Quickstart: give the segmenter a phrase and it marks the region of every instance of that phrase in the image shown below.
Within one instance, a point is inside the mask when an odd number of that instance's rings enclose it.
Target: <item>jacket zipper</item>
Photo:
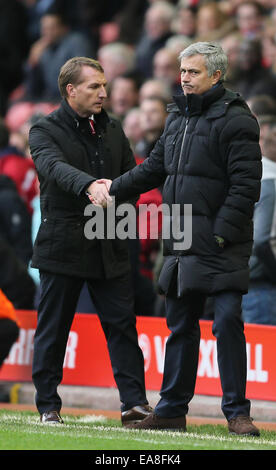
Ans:
[[[180,166],[182,159],[183,149],[185,141],[187,130],[188,125],[189,121],[189,118],[186,119],[186,120],[184,132],[183,136],[182,141],[181,147],[179,160],[178,162],[177,173],[179,172]]]
[[[177,296],[179,299],[181,290],[180,281],[179,271],[180,269],[179,256],[177,256],[176,259],[177,278]]]
[[[183,149],[186,136],[188,124],[189,122],[189,118],[187,118],[185,124],[184,132],[183,134],[181,146],[179,159],[177,167],[176,177],[179,172],[180,166],[182,158]],[[174,187],[174,198],[176,202],[176,178],[175,176]]]

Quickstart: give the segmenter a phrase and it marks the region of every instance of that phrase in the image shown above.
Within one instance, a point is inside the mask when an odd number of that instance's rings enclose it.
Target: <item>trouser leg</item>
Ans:
[[[195,386],[198,362],[200,337],[199,319],[203,311],[205,301],[205,297],[199,293],[186,295],[180,299],[176,299],[167,297],[166,304],[167,325],[171,332],[166,344],[165,360],[164,367],[163,381],[160,394],[161,398],[155,409],[156,414],[163,417],[174,417],[186,415],[188,411],[188,404],[193,396]]]
[[[223,292],[214,296],[214,312],[213,333],[217,339],[217,348],[218,364],[223,394],[222,403],[222,410],[225,416],[228,420],[237,416],[246,415],[250,415],[250,401],[245,398],[246,386],[247,363],[246,356],[246,344],[241,309],[242,295],[237,292]]]
[[[136,405],[148,403],[146,397],[145,389],[144,366],[144,357],[138,343],[138,337],[136,327],[136,318],[134,313],[132,289],[129,276],[128,275],[123,277],[104,281],[88,281],[88,286],[92,299],[97,311],[107,342],[114,377],[118,388],[123,411],[127,410]]]
[[[37,319],[37,326],[34,339],[34,347],[33,368],[32,372],[33,380],[36,390],[36,404],[39,412],[41,413],[53,410],[60,411],[62,403],[60,398],[57,392],[57,388],[62,379],[63,371],[63,364],[69,332],[74,317],[76,305],[78,300],[83,283],[81,279],[71,277],[52,273],[40,272],[41,290],[41,296],[38,308]]]

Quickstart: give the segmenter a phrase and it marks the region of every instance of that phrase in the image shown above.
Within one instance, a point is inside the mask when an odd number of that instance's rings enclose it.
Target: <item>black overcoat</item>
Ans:
[[[92,182],[101,177],[113,179],[117,177],[135,166],[135,160],[127,139],[118,120],[108,116],[104,109],[100,114],[95,116],[97,135],[91,135],[88,119],[79,117],[64,99],[60,107],[49,115],[41,119],[31,128],[29,138],[31,154],[37,170],[40,186],[41,223],[34,246],[34,251],[32,261],[32,267],[46,271],[86,278],[105,279],[117,277],[129,270],[129,261],[127,240],[109,239],[90,239],[85,236],[84,229],[89,217],[84,215],[85,208],[90,202],[85,194],[85,190]]]
[[[180,250],[173,235],[164,240],[164,264],[158,281],[163,292],[169,293],[174,278],[178,297],[190,291],[199,291],[208,295],[224,290],[235,290],[247,293],[249,276],[248,263],[252,248],[253,230],[252,218],[255,202],[259,199],[261,172],[261,153],[259,145],[259,126],[244,100],[238,94],[225,89],[221,83],[202,95],[174,96],[175,103],[171,104],[164,132],[147,160],[133,170],[115,180],[111,187],[111,194],[122,200],[137,193],[144,192],[163,184],[163,205],[171,209],[170,225],[176,224],[176,220],[172,218],[172,207],[180,208],[180,230],[185,233],[185,223],[189,223],[189,217],[184,218],[184,205],[192,205],[192,241],[190,246]],[[219,235],[226,240],[225,248],[220,248],[215,240],[214,235]]]

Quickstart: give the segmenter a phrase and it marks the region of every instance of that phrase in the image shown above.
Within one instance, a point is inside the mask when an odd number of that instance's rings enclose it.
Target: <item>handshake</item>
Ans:
[[[109,192],[112,182],[112,180],[106,179],[100,179],[95,181],[87,188],[86,193],[91,203],[97,206],[105,208],[106,207],[110,204],[112,203],[112,199],[110,195],[109,196]]]

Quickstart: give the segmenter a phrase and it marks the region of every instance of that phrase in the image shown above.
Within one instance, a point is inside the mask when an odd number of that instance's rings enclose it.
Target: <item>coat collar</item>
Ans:
[[[217,86],[212,88],[202,95],[193,94],[173,96],[174,102],[168,105],[168,112],[178,112],[187,117],[202,114],[202,112],[207,111],[207,118],[215,118],[224,115],[230,103],[237,100],[243,103],[243,101],[239,94],[231,91],[224,88],[223,84],[220,82]]]
[[[68,103],[66,99],[62,99],[61,105],[60,109],[65,119],[77,128],[83,124],[84,123],[88,122],[88,118],[85,118],[78,115]],[[102,111],[98,114],[94,114],[94,119],[96,123],[96,125],[100,125],[105,131],[107,123],[111,121],[108,115],[104,109],[102,109]]]

